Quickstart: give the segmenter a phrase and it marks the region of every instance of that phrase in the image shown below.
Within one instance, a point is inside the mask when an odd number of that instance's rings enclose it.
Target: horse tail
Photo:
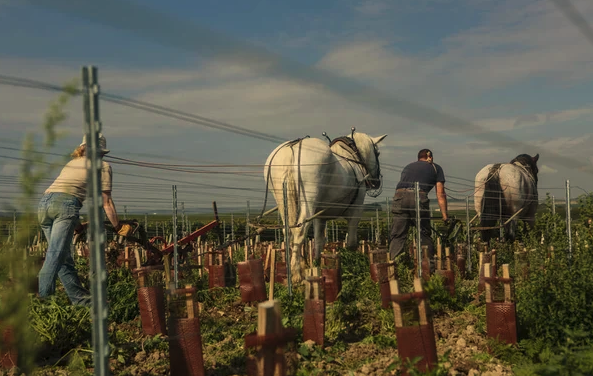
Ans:
[[[285,218],[285,223],[288,223],[289,227],[295,225],[298,220],[298,215],[297,217],[299,203],[300,199],[297,191],[297,184],[294,177],[295,161],[294,151],[292,157],[284,170],[282,181],[286,182],[288,214],[288,218]],[[279,206],[284,210],[284,199],[283,201],[283,205]],[[295,167],[300,168],[300,165]],[[281,214],[284,215],[284,212]]]
[[[485,183],[484,184],[484,192],[482,198],[481,204],[480,227],[494,227],[498,219],[502,214],[500,211],[501,202],[498,200],[502,200],[502,207],[504,212],[505,204],[501,186],[499,173],[501,164],[494,164],[490,169]],[[482,230],[482,240],[488,242],[496,233],[496,229],[492,229],[488,230]]]

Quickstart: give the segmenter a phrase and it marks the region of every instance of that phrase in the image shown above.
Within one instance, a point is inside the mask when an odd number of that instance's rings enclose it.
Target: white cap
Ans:
[[[106,154],[110,152],[110,150],[108,149],[106,149],[106,140],[102,133],[99,133],[99,150],[104,154]],[[86,145],[86,133],[83,137],[82,142],[80,145],[81,146]]]

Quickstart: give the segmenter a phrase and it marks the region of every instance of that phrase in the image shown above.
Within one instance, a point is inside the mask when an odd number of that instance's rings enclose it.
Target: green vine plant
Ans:
[[[38,352],[38,340],[39,336],[29,324],[29,316],[31,301],[28,295],[36,292],[34,283],[41,265],[39,257],[29,257],[27,248],[30,230],[37,228],[37,208],[32,204],[36,198],[36,191],[40,182],[48,177],[57,167],[63,165],[62,161],[50,162],[46,161],[46,154],[66,132],[60,132],[56,129],[58,125],[67,119],[68,115],[65,109],[71,99],[78,91],[78,80],[72,80],[63,86],[63,91],[50,105],[44,116],[42,127],[43,143],[40,148],[35,141],[35,132],[27,132],[24,138],[19,182],[20,194],[17,203],[21,214],[18,219],[18,231],[12,244],[5,243],[0,249],[0,335],[8,327],[12,328],[14,339],[12,346],[18,353],[18,366],[22,372],[28,374],[33,370],[36,356]],[[10,345],[0,340],[0,352],[6,351]]]

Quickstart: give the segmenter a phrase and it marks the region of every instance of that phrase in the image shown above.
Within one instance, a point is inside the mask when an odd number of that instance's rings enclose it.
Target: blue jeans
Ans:
[[[39,296],[44,299],[55,293],[56,283],[56,278],[59,277],[72,304],[87,306],[91,306],[90,292],[81,285],[71,252],[71,245],[75,229],[79,222],[79,212],[82,205],[76,197],[65,193],[46,193],[40,200],[38,208],[38,218],[39,222],[48,242],[48,247],[45,260],[39,274]]]

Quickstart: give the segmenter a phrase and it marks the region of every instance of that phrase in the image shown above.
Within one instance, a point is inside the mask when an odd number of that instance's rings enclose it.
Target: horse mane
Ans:
[[[529,170],[533,177],[536,182],[538,181],[538,176],[537,176],[539,171],[536,162],[534,162],[533,157],[527,154],[521,154],[516,157],[510,161],[510,164],[515,164],[513,163],[517,162]]]

